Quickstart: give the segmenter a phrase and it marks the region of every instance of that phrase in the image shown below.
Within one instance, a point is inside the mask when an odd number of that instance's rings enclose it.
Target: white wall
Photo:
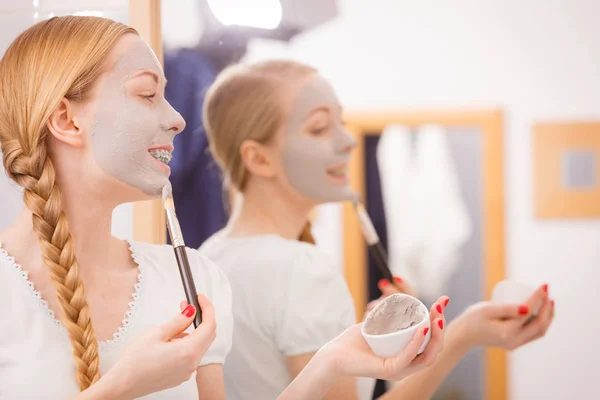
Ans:
[[[600,280],[600,221],[538,221],[533,218],[531,126],[535,121],[600,118],[600,2],[592,0],[503,0],[410,1],[404,0],[340,0],[342,14],[339,19],[294,40],[291,45],[262,41],[253,42],[246,61],[277,57],[289,57],[313,64],[332,81],[345,106],[350,109],[411,108],[501,107],[505,112],[507,266],[509,277],[536,284],[547,282],[556,301],[556,319],[545,339],[514,352],[511,357],[510,392],[512,400],[600,398],[597,337],[600,332],[600,319],[596,318],[600,304],[597,290]],[[340,236],[339,212],[329,210],[329,219]]]
[[[4,54],[6,49],[19,34],[33,24],[49,17],[73,14],[99,15],[125,23],[129,21],[129,2],[125,0],[0,0],[0,56]],[[24,205],[21,198],[22,192],[6,175],[0,164],[0,231],[4,230],[14,219]],[[125,239],[133,239],[133,210],[131,204],[126,204],[117,208],[113,214],[113,235]]]

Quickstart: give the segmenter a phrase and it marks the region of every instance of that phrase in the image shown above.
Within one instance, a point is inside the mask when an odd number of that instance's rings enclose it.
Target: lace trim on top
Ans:
[[[138,267],[138,273],[137,282],[134,286],[134,291],[132,295],[133,300],[128,304],[128,308],[122,321],[120,326],[117,331],[113,333],[113,338],[108,340],[98,342],[99,346],[99,350],[102,350],[119,341],[119,340],[127,330],[134,316],[136,305],[142,291],[144,278],[143,269],[137,254],[134,248],[134,244],[130,241],[125,241],[129,246],[129,251],[132,259]],[[14,257],[9,255],[7,251],[3,248],[3,244],[0,240],[0,255],[7,259],[11,265],[26,285],[31,294],[37,302],[39,306],[49,317],[55,325],[64,329],[63,324],[57,319],[54,311],[50,309],[47,301],[43,299],[40,292],[35,289],[34,283],[29,280],[27,271],[24,271],[21,265],[17,263]]]

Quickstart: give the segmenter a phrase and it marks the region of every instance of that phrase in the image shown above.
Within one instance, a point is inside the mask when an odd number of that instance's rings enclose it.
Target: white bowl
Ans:
[[[391,358],[397,356],[412,340],[417,330],[423,331],[425,327],[430,328],[420,349],[418,354],[422,353],[429,342],[431,335],[431,328],[429,311],[425,305],[415,297],[400,293],[389,296],[379,303],[368,315],[363,323],[362,330],[362,334],[374,353],[380,357],[387,358]],[[407,328],[394,331],[390,331],[390,329],[385,329],[385,333],[378,334],[374,326],[374,322],[385,320],[389,323],[393,324],[391,320],[394,316],[398,317],[398,312],[403,313],[414,303],[417,307],[416,311],[422,319],[417,323]]]
[[[525,304],[538,288],[508,279],[498,282],[495,286],[491,297],[491,301],[499,303],[520,305]],[[542,304],[541,303],[537,305],[534,305],[530,312],[531,315],[536,316]]]

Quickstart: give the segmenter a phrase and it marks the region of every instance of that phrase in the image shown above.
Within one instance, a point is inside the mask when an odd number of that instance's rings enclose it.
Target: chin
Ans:
[[[355,199],[356,195],[355,191],[349,186],[344,186],[346,187],[341,188],[337,191],[333,192],[324,202],[326,203],[351,201]]]
[[[353,189],[349,186],[343,187],[338,187],[333,190],[326,192],[322,192],[320,197],[316,199],[316,205],[332,203],[337,203],[341,202],[352,201],[356,198],[356,194]]]
[[[165,183],[161,185],[139,185],[134,186],[124,182],[119,181],[116,187],[112,188],[111,193],[118,195],[119,204],[133,202],[154,200],[162,198],[162,187],[169,181],[165,178]]]
[[[164,182],[159,185],[149,185],[143,188],[135,187],[137,199],[132,201],[145,201],[149,200],[162,199],[162,195],[163,187],[169,182],[168,179]]]
[[[349,186],[347,186],[341,191],[340,196],[340,200],[337,201],[353,201],[356,197],[357,195],[353,188]]]
[[[118,193],[118,199],[120,204],[127,203],[152,200],[158,197],[147,193],[138,188],[127,185],[124,188],[123,186],[117,190],[114,190],[113,193]]]

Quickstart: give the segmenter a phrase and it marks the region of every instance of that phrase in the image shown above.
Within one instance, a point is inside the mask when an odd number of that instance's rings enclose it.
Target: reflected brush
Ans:
[[[377,267],[384,278],[399,289],[400,289],[395,281],[392,273],[389,267],[387,254],[374,227],[371,219],[362,203],[358,195],[357,194],[353,200],[353,205],[358,217],[362,232],[368,247],[369,251],[373,258]]]
[[[166,212],[167,225],[169,234],[174,251],[186,297],[188,304],[193,305],[196,309],[196,313],[194,319],[194,325],[196,329],[202,322],[202,312],[198,301],[196,288],[191,271],[182,232],[175,212],[174,201],[172,195],[172,185],[169,183],[163,187],[162,198],[163,206]]]

